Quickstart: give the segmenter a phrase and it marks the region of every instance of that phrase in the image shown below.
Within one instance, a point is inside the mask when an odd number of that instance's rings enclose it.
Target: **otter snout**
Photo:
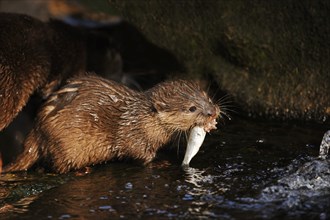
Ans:
[[[213,106],[209,106],[205,108],[203,113],[205,113],[203,114],[211,118],[216,118],[219,113],[219,111],[217,107]]]

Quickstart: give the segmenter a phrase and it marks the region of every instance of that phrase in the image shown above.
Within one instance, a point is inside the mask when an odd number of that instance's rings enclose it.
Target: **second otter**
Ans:
[[[4,172],[26,170],[39,161],[47,164],[53,172],[63,173],[114,159],[132,158],[147,163],[153,160],[158,149],[170,141],[176,132],[187,131],[195,126],[204,127],[208,131],[215,128],[216,120],[220,113],[219,107],[212,102],[205,92],[201,90],[195,82],[179,80],[163,82],[143,93],[135,91],[117,83],[95,76],[87,76],[69,80],[67,84],[51,96],[39,112],[36,125],[24,142],[24,152],[11,164],[4,168]]]

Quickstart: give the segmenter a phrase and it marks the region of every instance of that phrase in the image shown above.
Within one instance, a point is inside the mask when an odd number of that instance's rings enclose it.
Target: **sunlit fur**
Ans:
[[[212,103],[212,101],[204,91],[200,89],[199,85],[191,81],[176,80],[178,81],[171,81],[162,83],[156,86],[147,92],[149,94],[154,106],[158,113],[157,117],[161,123],[169,129],[184,131],[188,130],[192,127],[197,125],[202,126],[206,124],[211,119],[217,118],[220,112],[220,110],[218,106]],[[197,107],[194,112],[190,112],[189,108],[193,106]]]

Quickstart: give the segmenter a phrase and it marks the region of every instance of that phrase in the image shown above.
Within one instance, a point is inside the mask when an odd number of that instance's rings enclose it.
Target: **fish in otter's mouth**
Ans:
[[[200,126],[196,126],[191,129],[190,132],[188,140],[185,154],[184,159],[181,166],[188,167],[191,160],[198,152],[201,146],[202,145],[206,135],[206,132],[210,132],[213,129],[217,129],[216,125],[217,123],[215,118],[214,118],[205,125],[204,127]]]

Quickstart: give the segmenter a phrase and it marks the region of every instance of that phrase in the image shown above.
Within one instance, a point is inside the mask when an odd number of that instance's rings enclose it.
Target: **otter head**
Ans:
[[[196,126],[202,127],[208,132],[213,129],[216,129],[216,119],[220,113],[219,107],[213,103],[209,96],[198,86],[198,84],[191,81],[178,80],[176,81],[170,81],[161,83],[149,90],[148,92],[150,96],[152,104],[161,125],[170,130],[175,131],[186,131]]]

